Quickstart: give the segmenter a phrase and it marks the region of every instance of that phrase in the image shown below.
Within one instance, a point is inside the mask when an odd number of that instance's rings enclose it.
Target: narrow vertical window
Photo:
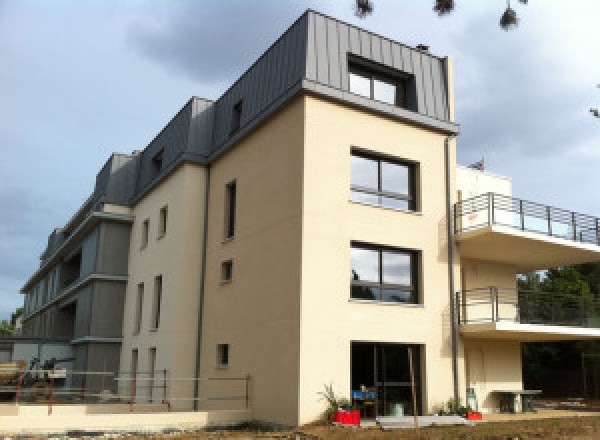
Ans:
[[[153,401],[155,381],[155,376],[156,354],[156,347],[151,347],[149,350],[149,367],[148,400],[151,404]]]
[[[131,362],[130,375],[129,380],[133,381],[137,374],[138,366],[138,350],[133,348],[132,353]],[[132,388],[133,397],[135,400],[136,388],[132,383],[131,383],[127,384]]]
[[[225,224],[225,238],[233,238],[235,234],[236,207],[236,183],[237,182],[233,181],[226,185],[226,189]]]
[[[160,209],[159,218],[159,227],[158,238],[161,238],[166,235],[167,222],[168,212],[168,208],[169,207],[165,206]]]
[[[228,367],[229,363],[229,344],[218,344],[217,349],[217,367],[220,368],[224,368]]]
[[[226,283],[232,281],[233,273],[233,261],[231,260],[227,260],[229,261],[224,261],[221,266],[221,282]]]
[[[154,300],[153,309],[152,324],[151,328],[154,330],[158,329],[160,322],[161,301],[162,295],[162,284],[163,284],[161,275],[155,277],[154,292]]]
[[[241,120],[243,104],[243,100],[239,100],[234,106],[233,109],[232,118],[231,129],[230,133],[232,134],[236,132],[240,128],[241,124]]]
[[[143,282],[138,284],[137,295],[136,308],[135,313],[134,330],[134,334],[138,334],[140,332],[142,317],[143,302],[144,290],[144,286]]]
[[[145,248],[146,247],[148,243],[149,227],[149,219],[145,219],[142,225],[141,247],[141,249]]]

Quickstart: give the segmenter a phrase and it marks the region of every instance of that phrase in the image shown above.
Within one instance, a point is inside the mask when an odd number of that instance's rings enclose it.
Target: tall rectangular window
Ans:
[[[351,249],[351,298],[358,299],[387,302],[418,303],[418,253],[401,249],[353,243]]]
[[[134,334],[139,334],[141,326],[142,318],[143,303],[144,289],[144,284],[139,282],[137,290],[137,294],[135,314],[134,329]]]
[[[154,393],[155,379],[156,351],[156,347],[151,347],[149,350],[149,360],[148,395],[148,399],[151,404],[153,401]]]
[[[149,224],[150,220],[149,219],[145,219],[142,224],[141,239],[141,249],[145,248],[146,247],[148,243],[149,229]]]
[[[159,216],[159,225],[158,238],[160,238],[166,235],[167,222],[168,212],[168,208],[169,207],[165,206],[160,209]]]
[[[243,100],[240,100],[234,105],[232,115],[231,129],[230,133],[232,134],[236,132],[240,128],[241,124],[242,111],[243,107]]]
[[[352,200],[392,208],[412,211],[416,210],[416,194],[415,171],[416,165],[412,163],[397,161],[357,152],[353,152],[351,158],[351,184]]]
[[[226,185],[225,210],[225,238],[233,238],[235,234],[236,208],[236,181],[233,181]]]
[[[224,368],[228,367],[229,363],[229,344],[218,344],[217,349],[217,367],[220,368]]]
[[[152,318],[151,329],[155,330],[159,328],[160,320],[161,304],[163,283],[162,276],[160,275],[155,277],[154,284],[154,294],[153,313]]]
[[[129,379],[132,381],[137,376],[138,368],[138,350],[133,348],[132,353],[130,371],[130,375]],[[129,387],[133,388],[133,397],[135,400],[136,390],[137,386],[136,388],[130,381],[128,384]]]

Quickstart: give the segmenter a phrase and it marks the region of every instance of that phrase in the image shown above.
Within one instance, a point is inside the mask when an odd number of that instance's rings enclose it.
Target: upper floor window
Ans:
[[[232,260],[228,260],[221,263],[221,281],[222,283],[231,282],[233,278],[233,262]]]
[[[217,367],[220,368],[225,368],[229,366],[229,344],[218,344],[217,347]]]
[[[149,219],[147,219],[143,221],[142,226],[141,247],[142,249],[146,247],[148,243],[149,227]]]
[[[165,206],[160,209],[159,216],[159,223],[158,238],[160,238],[166,235],[167,224],[168,212],[168,208],[169,207]]]
[[[387,72],[382,67],[381,71],[375,68],[369,67],[357,63],[349,62],[349,91],[362,96],[389,104],[401,107],[406,107],[406,89],[407,80],[401,76],[399,71],[397,76]]]
[[[135,311],[134,324],[134,329],[133,334],[139,334],[141,326],[142,318],[143,303],[144,289],[144,283],[139,283],[137,289],[136,307]]]
[[[393,248],[359,244],[353,244],[351,250],[351,298],[387,302],[418,303],[418,291],[417,287],[418,271],[418,260],[416,252]]]
[[[155,175],[159,173],[162,170],[164,158],[164,149],[161,149],[153,156],[152,161],[153,170]]]
[[[163,280],[162,275],[157,275],[154,280],[154,294],[153,311],[152,316],[151,329],[154,330],[158,329],[160,322],[161,304],[162,300]]]
[[[365,154],[353,152],[351,158],[351,184],[352,200],[386,207],[412,211],[416,210],[415,169],[415,164],[394,161]]]
[[[225,238],[233,238],[235,234],[236,206],[236,200],[237,194],[236,183],[237,182],[233,181],[226,185],[225,204]]]
[[[241,125],[241,121],[243,105],[243,100],[240,100],[234,105],[233,110],[232,116],[231,131],[229,131],[233,134],[235,132],[239,129]]]

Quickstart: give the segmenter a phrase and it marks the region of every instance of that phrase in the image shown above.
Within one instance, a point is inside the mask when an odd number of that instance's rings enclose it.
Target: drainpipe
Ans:
[[[210,164],[207,164],[206,168],[205,191],[204,217],[203,230],[202,257],[200,282],[199,299],[197,314],[197,336],[195,362],[194,398],[193,411],[198,411],[199,382],[200,370],[200,360],[202,333],[203,313],[203,307],[205,287],[206,258],[207,250],[208,226],[209,192],[210,194]]]
[[[454,267],[454,243],[452,219],[451,177],[450,150],[450,141],[455,135],[446,136],[445,143],[445,157],[446,191],[446,206],[448,255],[448,275],[450,303],[451,330],[452,334],[452,366],[453,374],[454,396],[455,401],[458,402],[460,396],[459,387],[458,358],[458,336],[457,332],[455,290]]]

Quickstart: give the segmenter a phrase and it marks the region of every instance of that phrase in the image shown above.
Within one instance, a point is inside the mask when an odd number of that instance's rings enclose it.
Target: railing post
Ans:
[[[572,219],[573,235],[573,240],[576,241],[577,241],[577,232],[576,221],[576,217],[575,212],[572,212],[571,215]]]
[[[499,307],[498,288],[496,287],[494,287],[495,306],[496,310],[496,322],[499,322],[500,320],[499,311]]]
[[[495,200],[494,193],[491,193],[491,223],[494,224],[495,224]]]
[[[492,315],[492,322],[494,322],[496,321],[495,312],[495,303],[494,298],[493,287],[489,287],[490,293],[489,291],[490,296],[490,300]]]
[[[548,233],[549,236],[553,236],[552,231],[551,212],[551,207],[549,206],[546,207],[547,215]]]
[[[250,375],[248,374],[246,375],[245,386],[245,405],[247,411],[249,408],[249,387]]]
[[[579,300],[579,307],[580,323],[581,327],[588,327],[586,320],[585,314],[584,299],[583,295],[580,295]]]
[[[519,206],[520,218],[520,222],[521,230],[525,230],[524,214],[523,205],[523,200],[521,199],[519,199]]]
[[[491,226],[492,224],[491,206],[492,204],[492,198],[491,194],[493,193],[488,192],[487,195],[487,199],[488,222],[488,226]]]
[[[454,204],[453,217],[453,226],[454,234],[456,235],[458,232],[458,224],[457,220],[458,216],[457,214],[459,203],[461,203],[462,202],[458,202]],[[461,208],[462,210],[462,205]]]
[[[22,379],[22,372],[19,370],[17,374],[18,376],[16,391],[16,397],[15,401],[17,406],[19,405],[20,401],[20,391]]]
[[[459,291],[455,293],[456,297],[455,303],[456,311],[456,315],[457,323],[460,324],[461,322],[461,314],[460,309],[461,311],[460,295],[460,291]]]
[[[597,217],[595,220],[596,244],[600,245],[600,227],[599,220]]]
[[[49,400],[48,415],[51,415],[52,413],[53,394],[54,378],[54,368],[53,368],[51,373],[50,382],[50,391]]]

